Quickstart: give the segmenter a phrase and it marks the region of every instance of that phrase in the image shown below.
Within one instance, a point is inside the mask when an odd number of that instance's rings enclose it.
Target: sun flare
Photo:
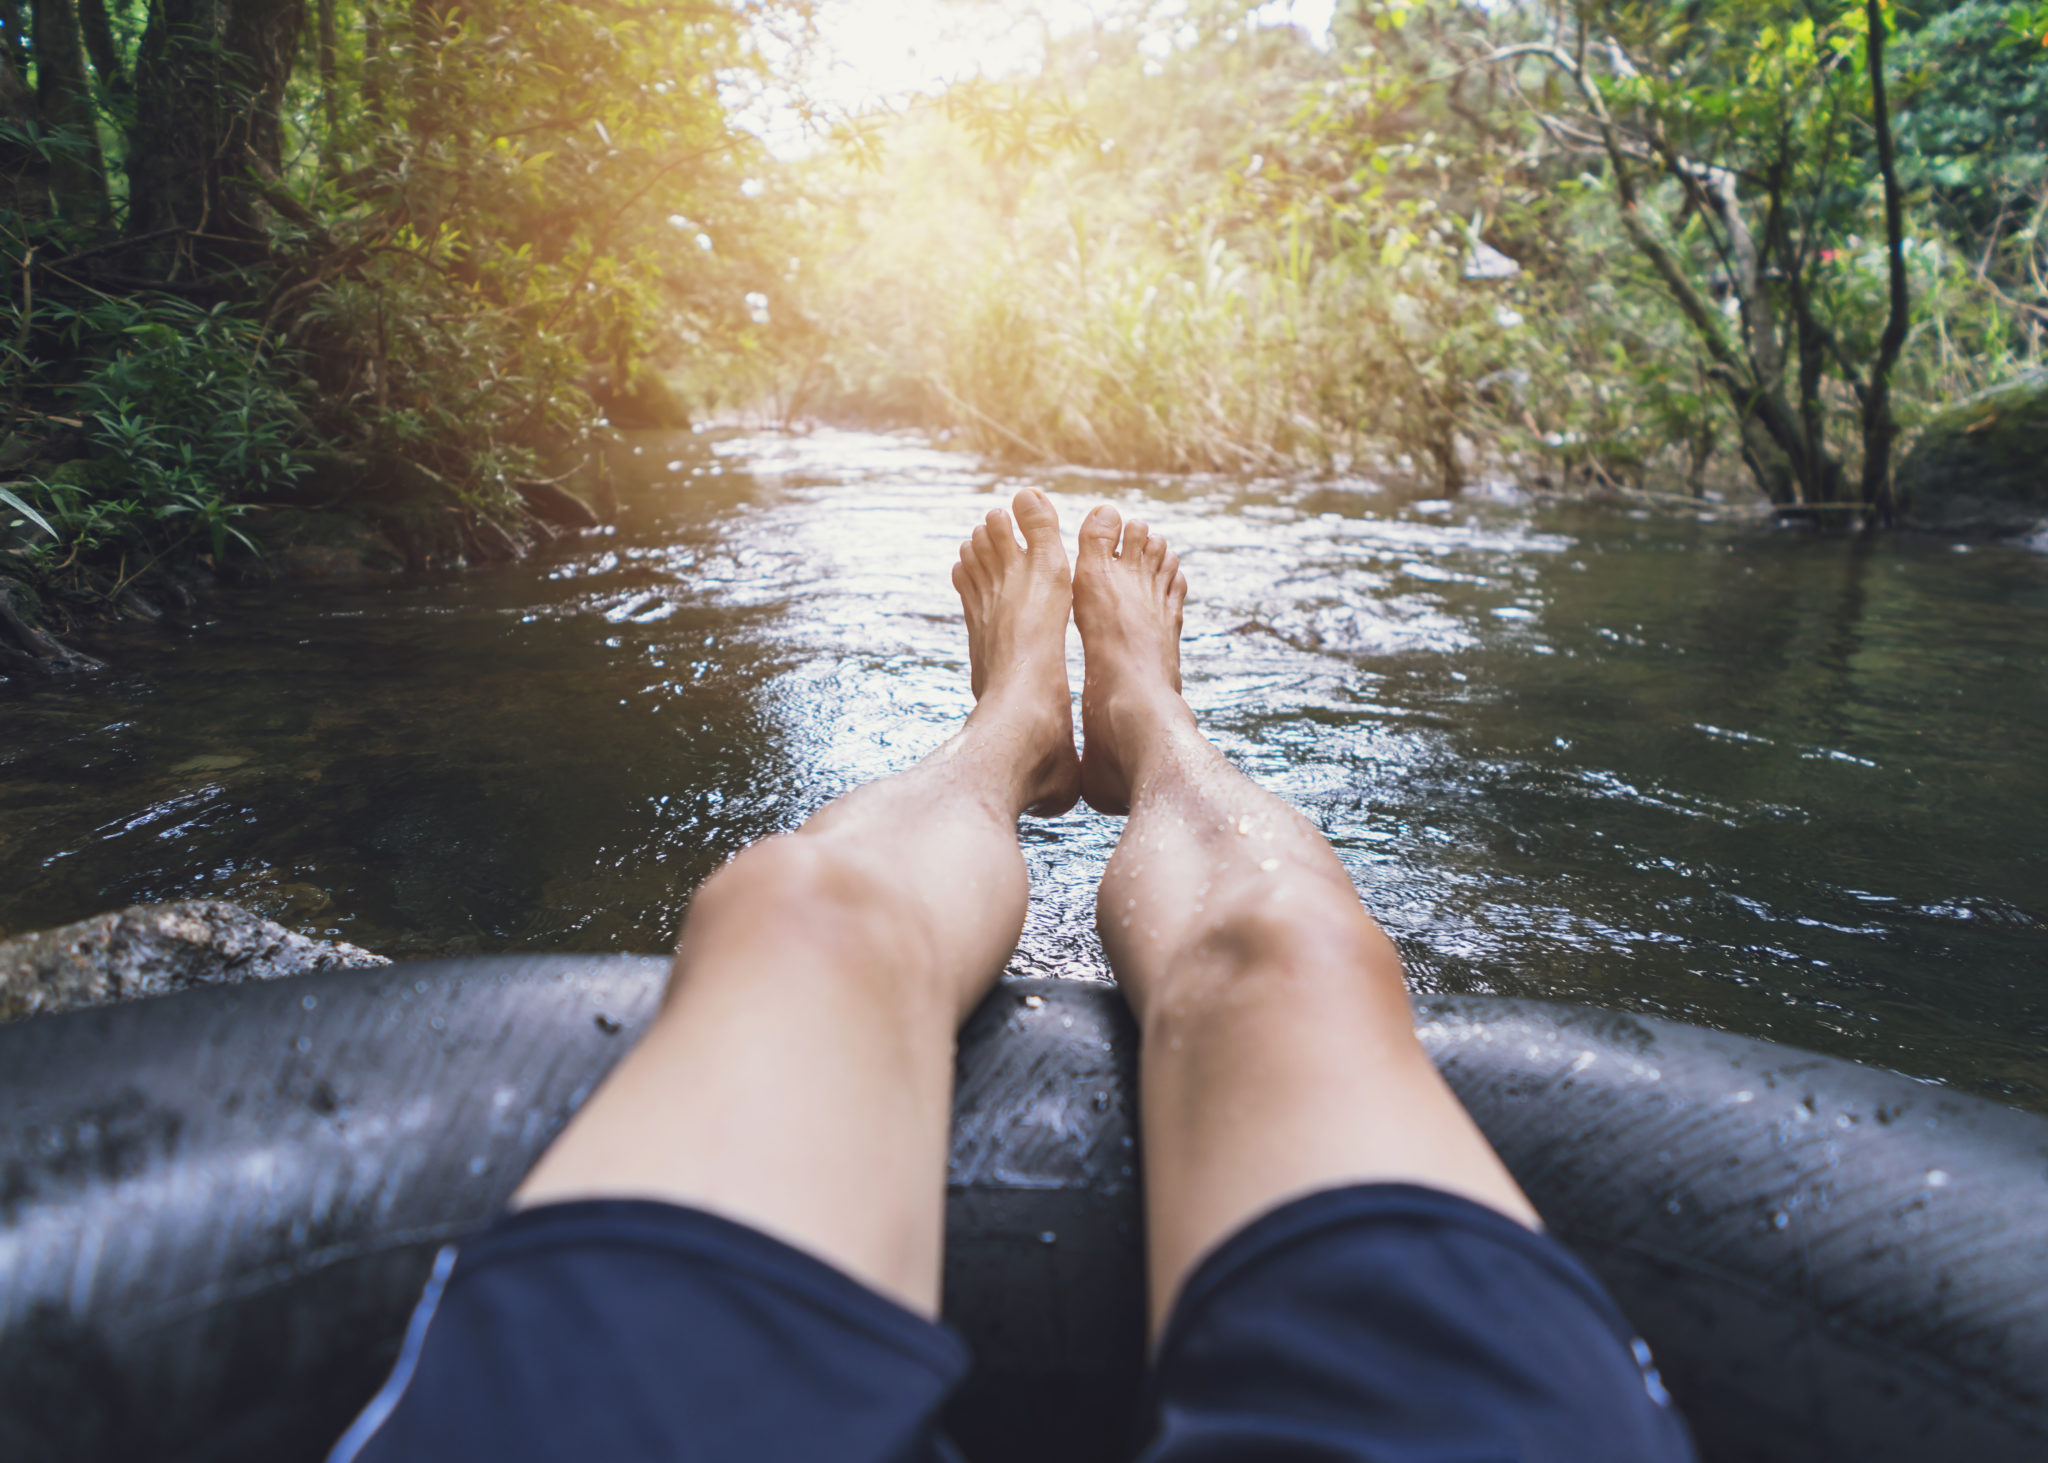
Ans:
[[[819,46],[808,81],[815,98],[850,112],[936,92],[953,83],[979,76],[999,80],[1033,72],[1044,59],[1047,40],[1097,23],[1114,24],[1130,7],[1079,0],[1050,0],[1036,5],[964,3],[960,0],[826,0],[817,16]],[[1276,0],[1253,13],[1252,24],[1294,23],[1319,42],[1328,34],[1335,0]]]

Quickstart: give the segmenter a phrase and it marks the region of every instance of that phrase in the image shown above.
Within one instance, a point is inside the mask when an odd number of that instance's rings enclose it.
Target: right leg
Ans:
[[[1533,1227],[1537,1216],[1416,1040],[1398,954],[1365,910],[1333,849],[1299,813],[1246,780],[1201,734],[1179,690],[1177,647],[1185,585],[1174,556],[1138,522],[1122,530],[1114,509],[1098,508],[1081,527],[1073,610],[1085,647],[1083,793],[1097,809],[1130,814],[1099,890],[1098,924],[1111,964],[1139,1022],[1152,1303],[1155,1331],[1200,1257],[1261,1214],[1311,1192],[1373,1181],[1410,1182],[1469,1198]]]

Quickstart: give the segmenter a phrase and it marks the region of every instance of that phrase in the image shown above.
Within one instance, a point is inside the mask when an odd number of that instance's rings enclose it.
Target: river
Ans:
[[[1241,767],[1320,823],[1424,988],[1585,1001],[1787,1041],[2048,1110],[2048,553],[1898,536],[1867,545],[1770,530],[1749,518],[1523,501],[1508,492],[1445,503],[1374,484],[1004,473],[903,437],[823,431],[809,436],[646,437],[630,446],[620,523],[539,561],[367,588],[232,593],[196,634],[136,626],[97,644],[117,669],[61,688],[0,688],[0,932],[41,928],[133,902],[219,896],[398,957],[508,950],[648,951],[665,947],[691,888],[731,852],[936,746],[969,708],[965,638],[947,576],[960,536],[1025,480],[1051,491],[1068,531],[1101,499],[1154,522],[1182,552],[1192,586],[1183,652],[1188,695],[1206,729]],[[1103,978],[1091,899],[1119,824],[1085,810],[1024,827],[1034,898],[1014,972]]]

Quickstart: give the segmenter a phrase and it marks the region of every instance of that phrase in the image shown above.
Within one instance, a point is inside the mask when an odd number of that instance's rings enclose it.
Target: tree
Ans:
[[[163,241],[151,252],[161,278],[188,279],[217,266],[244,266],[265,258],[268,221],[282,195],[283,133],[282,106],[305,19],[304,0],[152,0],[135,68],[136,112],[129,143],[130,234]]]
[[[1623,7],[1603,1],[1549,14],[1539,39],[1484,45],[1473,64],[1506,70],[1546,138],[1562,156],[1603,162],[1621,226],[1691,327],[1712,378],[1736,416],[1745,463],[1774,504],[1806,512],[1851,501],[1878,520],[1889,520],[1893,421],[1889,382],[1910,322],[1904,213],[1885,83],[1884,44],[1891,16],[1883,0],[1830,9],[1796,0],[1700,0],[1688,6]],[[1859,239],[1870,228],[1872,185],[1880,201],[1882,303],[1872,308],[1865,298],[1872,268]],[[1860,429],[1848,445],[1830,430],[1838,393],[1853,398]],[[1534,61],[1568,83],[1565,95],[1518,68]],[[1857,492],[1848,493],[1844,446],[1862,459]]]
[[[49,135],[51,191],[59,214],[83,222],[101,217],[107,209],[105,169],[98,136],[96,111],[90,86],[76,0],[33,0],[33,40],[38,110]]]
[[[365,519],[412,563],[517,555],[554,530],[525,510],[540,482],[591,468],[608,422],[687,423],[654,367],[743,359],[764,326],[749,305],[788,251],[755,199],[766,158],[727,118],[735,90],[764,66],[747,33],[761,15],[802,9],[794,0],[43,0],[0,0],[0,397],[0,442],[9,464],[0,519],[0,583],[32,581],[45,603],[102,607],[168,565],[226,567],[261,544],[260,519],[282,522],[311,505]],[[104,134],[129,187],[110,196],[95,142]]]

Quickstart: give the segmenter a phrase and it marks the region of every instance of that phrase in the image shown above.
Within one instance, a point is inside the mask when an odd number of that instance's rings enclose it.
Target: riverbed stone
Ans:
[[[2000,536],[2029,534],[2048,524],[2048,372],[2034,372],[1946,408],[1931,421],[1897,470],[1897,490],[1903,517],[1910,526],[1938,532]]]
[[[135,906],[65,926],[0,941],[0,1022],[159,995],[201,985],[272,979],[324,970],[388,965],[387,959],[349,943],[311,939],[227,901],[201,901]]]

